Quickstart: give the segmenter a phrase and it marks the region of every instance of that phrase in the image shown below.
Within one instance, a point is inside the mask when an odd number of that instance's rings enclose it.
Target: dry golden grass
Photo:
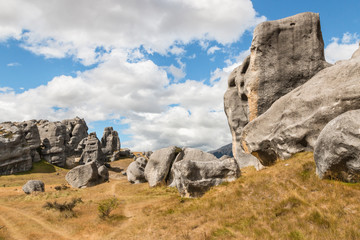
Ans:
[[[112,172],[110,182],[86,189],[70,189],[59,191],[54,190],[54,186],[46,181],[54,181],[53,177],[61,176],[63,172],[58,175],[54,173],[46,174],[34,173],[26,175],[0,177],[0,186],[10,178],[15,182],[12,186],[0,187],[0,227],[0,239],[295,239],[360,239],[360,184],[349,184],[326,180],[319,180],[316,176],[312,153],[301,153],[288,160],[279,162],[273,166],[258,172],[251,168],[243,169],[243,175],[237,181],[216,187],[198,199],[181,199],[175,189],[165,187],[149,188],[147,184],[131,185],[120,173]],[[81,197],[84,203],[77,205],[74,209],[77,217],[66,218],[56,211],[42,209],[43,204],[47,201],[67,202],[74,197]],[[97,211],[97,202],[115,196],[122,202],[108,220],[99,219]],[[39,179],[42,175],[46,185],[46,192],[32,195],[25,195],[20,189],[25,180],[33,178],[33,174]],[[133,160],[126,159],[111,163],[115,167],[124,168]],[[56,184],[62,184],[64,179],[58,179]],[[23,182],[17,181],[15,177],[21,177]]]

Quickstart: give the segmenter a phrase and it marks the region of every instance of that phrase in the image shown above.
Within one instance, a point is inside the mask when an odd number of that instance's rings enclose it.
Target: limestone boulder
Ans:
[[[45,185],[43,181],[37,180],[29,180],[26,184],[22,186],[22,189],[26,194],[30,194],[34,192],[44,192],[45,190]]]
[[[324,69],[317,74],[304,84],[279,99],[263,114],[245,126],[243,130],[241,138],[243,139],[242,146],[246,152],[256,155],[264,165],[271,165],[277,158],[282,159],[289,158],[292,154],[303,151],[312,151],[320,133],[327,123],[336,117],[350,110],[360,109],[360,55],[358,50],[351,59],[338,62],[334,65]]]
[[[95,132],[91,133],[90,133],[88,137],[84,138],[79,144],[77,150],[82,152],[79,162],[81,164],[86,164],[91,162],[95,162],[97,165],[99,167],[104,164],[105,160],[105,157],[102,151],[101,144],[98,138],[97,137]]]
[[[211,161],[184,160],[176,162],[173,166],[174,178],[174,183],[182,197],[199,197],[201,196],[212,187],[220,184],[223,182],[233,181],[240,176],[240,171],[235,159],[231,158],[220,160],[218,159]]]
[[[268,110],[274,102],[297,87],[302,85],[317,73],[330,65],[324,59],[324,45],[321,32],[319,14],[307,12],[286,18],[274,21],[263,22],[256,27],[254,31],[250,55],[243,61],[242,65],[238,67],[230,74],[228,82],[228,89],[224,96],[224,107],[232,135],[233,153],[237,160],[242,161],[237,157],[243,151],[241,147],[242,136],[242,129],[251,121],[255,119]]]
[[[25,139],[28,144],[30,148],[30,152],[31,156],[33,162],[38,162],[41,160],[39,154],[41,142],[40,137],[39,131],[36,122],[36,120],[31,120],[27,121],[15,123],[13,124],[15,124],[22,129]]]
[[[0,175],[4,175],[13,174],[19,172],[27,171],[31,169],[32,165],[31,149],[29,145],[25,139],[25,135],[23,131],[17,126],[13,123],[9,122],[0,123]]]
[[[79,155],[79,154],[76,150],[80,141],[88,136],[88,128],[86,123],[85,120],[78,117],[73,118],[75,119],[67,119],[60,122],[66,126],[66,137],[65,141],[66,145],[66,156]]]
[[[145,168],[148,162],[146,158],[142,157],[138,157],[134,162],[130,163],[130,164],[127,169],[126,173],[128,181],[135,184],[146,182],[145,173]]]
[[[174,146],[173,146],[165,148],[154,151],[149,160],[145,168],[145,178],[149,183],[149,187],[154,187],[160,184],[164,184],[166,183],[166,179],[169,173],[171,167],[179,150],[180,149]]]
[[[322,130],[316,142],[314,152],[314,157],[316,165],[316,173],[321,178],[326,178],[337,179],[348,182],[360,182],[360,110],[353,110],[342,114],[330,121]]]
[[[66,174],[65,178],[66,180],[72,187],[77,188],[84,188],[94,186],[98,184],[99,182],[98,168],[95,162],[90,162],[90,163],[83,165],[78,166],[72,169]]]
[[[67,133],[66,126],[60,122],[51,122],[47,120],[41,120],[37,123],[41,141],[41,155],[46,161],[50,163],[61,167],[65,167],[66,159],[66,145]]]
[[[119,151],[120,149],[120,140],[117,131],[113,130],[113,127],[106,127],[104,130],[103,137],[101,138],[101,142],[102,150],[105,155],[112,155],[115,151]]]
[[[103,166],[98,167],[98,172],[99,180],[104,182],[109,180],[109,173],[108,169],[105,165],[101,165]]]

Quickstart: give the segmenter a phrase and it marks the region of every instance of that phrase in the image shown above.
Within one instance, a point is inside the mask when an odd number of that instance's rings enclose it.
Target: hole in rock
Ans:
[[[290,26],[295,26],[295,23],[290,23]]]
[[[241,94],[241,100],[246,101],[248,101],[248,96],[247,98],[246,94],[242,93],[244,94]]]

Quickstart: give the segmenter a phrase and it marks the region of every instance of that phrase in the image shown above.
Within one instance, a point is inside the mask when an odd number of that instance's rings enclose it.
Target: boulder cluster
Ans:
[[[224,97],[224,106],[232,136],[232,143],[234,156],[239,163],[248,161],[242,157],[245,152],[256,156],[261,165],[271,165],[278,159],[285,159],[298,152],[305,151],[315,151],[314,157],[319,178],[328,177],[337,178],[347,181],[358,181],[360,172],[359,137],[360,132],[359,117],[359,111],[350,111],[360,109],[360,49],[356,51],[350,59],[337,62],[333,65],[326,62],[324,56],[324,47],[318,14],[307,12],[283,19],[261,23],[255,28],[250,55],[243,61],[242,65],[234,69],[228,80],[228,88]]]
[[[120,140],[117,132],[111,127],[105,128],[104,135],[100,143],[95,133],[88,134],[88,128],[84,119],[77,118],[53,122],[46,120],[33,120],[21,122],[6,122],[0,123],[0,175],[13,174],[19,172],[27,171],[31,169],[33,162],[37,162],[43,159],[55,166],[72,168],[80,164],[81,165],[95,163],[97,168],[103,166],[105,162],[120,151]]]
[[[160,149],[153,152],[149,157],[138,157],[129,166],[127,170],[127,178],[132,183],[138,183],[147,182],[151,188],[160,185],[167,185],[177,188],[182,197],[197,197],[202,195],[213,186],[219,185],[223,182],[232,181],[240,176],[240,170],[234,158],[226,157],[219,159],[212,154],[204,152],[198,149],[190,148],[179,148],[171,145],[171,147]]]

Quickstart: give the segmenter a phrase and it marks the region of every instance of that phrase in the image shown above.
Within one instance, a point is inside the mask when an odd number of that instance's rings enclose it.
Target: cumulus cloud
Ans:
[[[325,57],[327,61],[331,63],[335,63],[336,61],[341,60],[350,59],[353,53],[357,50],[359,45],[360,37],[357,33],[353,33],[353,34],[346,32],[348,33],[344,33],[342,38],[341,39],[337,38],[332,38],[332,40],[330,44],[325,48]]]
[[[62,57],[66,55],[73,55],[88,64],[95,61],[97,55],[93,53],[97,46],[129,48],[135,48],[142,46],[150,51],[154,51],[165,54],[168,49],[178,54],[181,49],[169,47],[176,41],[185,44],[195,40],[214,40],[223,44],[227,44],[237,40],[247,30],[266,18],[257,16],[250,0],[223,0],[205,1],[179,0],[172,1],[160,0],[155,3],[146,0],[134,1],[119,1],[113,0],[105,1],[74,1],[70,0],[54,1],[39,0],[35,1],[13,0],[0,2],[0,39],[5,39],[10,37],[23,38],[25,47],[37,54],[41,54],[47,57]]]
[[[125,144],[135,150],[154,149],[170,145],[199,147],[205,150],[213,149],[230,142],[231,138],[223,108],[223,95],[226,89],[227,75],[232,71],[230,63],[226,68],[214,70],[209,84],[196,80],[186,80],[186,65],[180,60],[186,54],[185,45],[198,42],[206,52],[210,42],[225,46],[238,40],[243,33],[266,18],[257,16],[250,0],[220,0],[208,1],[176,0],[172,1],[162,0],[154,1],[141,0],[77,1],[67,0],[57,1],[37,0],[33,1],[14,0],[0,2],[0,42],[13,37],[20,41],[22,47],[36,54],[49,58],[58,58],[71,57],[85,65],[99,64],[94,68],[83,72],[78,72],[76,76],[56,76],[49,83],[18,93],[14,92],[11,88],[0,88],[0,121],[14,120],[41,119],[58,120],[77,116],[84,117],[88,122],[112,119],[116,119],[130,126],[125,132],[133,137]],[[163,55],[174,55],[179,57],[177,64],[164,67],[158,66],[144,55],[157,52]],[[207,51],[214,54],[217,49],[215,45]],[[196,58],[195,53],[187,58]],[[180,84],[179,79],[185,79]]]

